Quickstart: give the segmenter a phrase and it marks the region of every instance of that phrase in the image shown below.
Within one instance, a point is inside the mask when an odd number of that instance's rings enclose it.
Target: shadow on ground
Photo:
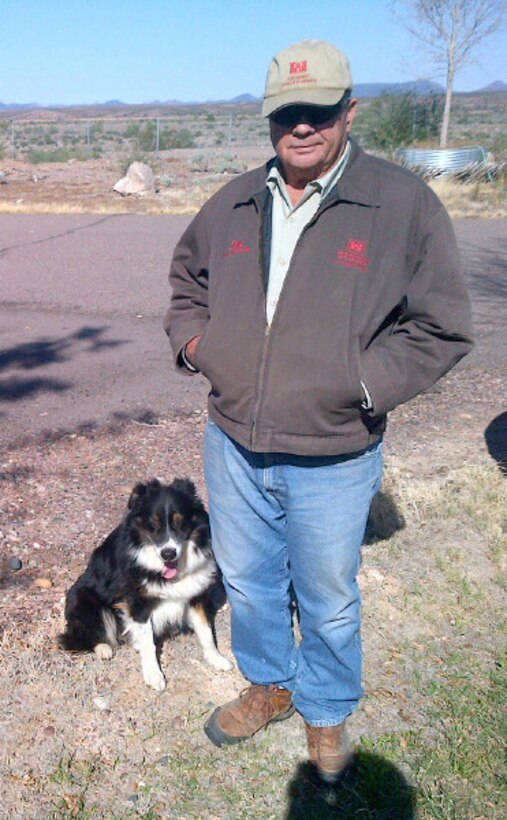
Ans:
[[[355,768],[337,785],[332,787],[319,780],[315,767],[308,762],[299,765],[288,787],[288,805],[284,820],[329,820],[338,818],[344,820],[413,820],[416,816],[416,793],[404,776],[394,765],[382,757],[366,751],[359,751],[356,756]]]
[[[492,420],[486,429],[484,435],[488,451],[490,455],[496,462],[503,475],[507,475],[507,412],[504,412]]]
[[[398,508],[395,499],[388,491],[380,490],[374,498],[371,507],[365,535],[365,544],[370,545],[382,540],[388,540],[397,532],[405,528],[406,524],[404,517]]]
[[[31,342],[23,343],[7,349],[0,350],[0,373],[14,369],[26,372],[55,365],[69,360],[78,353],[98,353],[104,349],[126,344],[126,340],[107,340],[103,338],[108,326],[95,327],[85,326],[75,332],[64,336],[51,338],[43,337]],[[0,381],[0,402],[16,402],[43,392],[62,392],[73,388],[72,382],[51,378],[46,375],[27,378],[19,375],[12,375]]]

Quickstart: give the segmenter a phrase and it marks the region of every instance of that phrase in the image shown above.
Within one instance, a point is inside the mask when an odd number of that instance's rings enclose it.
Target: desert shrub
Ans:
[[[7,120],[0,120],[0,160],[5,158],[7,152],[8,132],[11,125],[11,121]]]
[[[206,153],[195,155],[192,161],[192,169],[201,173],[215,173],[222,174],[227,173],[232,174],[245,172],[247,166],[240,161],[236,155],[230,154],[214,154],[206,152]]]
[[[507,162],[507,135],[504,130],[494,135],[491,144],[491,152],[493,155],[496,162],[503,163]]]
[[[206,152],[207,153],[198,154],[193,157],[192,162],[192,169],[197,172],[202,173],[206,173],[212,171],[213,158],[210,153]]]
[[[416,142],[435,139],[439,133],[443,109],[442,100],[437,95],[417,96],[412,91],[404,94],[394,95],[384,94],[372,100],[358,116],[357,127],[358,136],[370,148],[393,152],[397,147],[410,145]]]
[[[27,152],[26,158],[31,164],[48,163],[53,162],[58,163],[63,162],[67,162],[72,159],[84,160],[89,158],[85,149],[79,149],[63,147],[52,150],[33,149]]]
[[[162,187],[166,187],[169,188],[174,186],[177,180],[174,176],[167,175],[163,175],[159,177],[159,182]]]
[[[149,121],[140,127],[137,137],[140,149],[146,151],[154,151],[156,148],[156,122]]]
[[[147,121],[142,124],[138,123],[132,123],[124,130],[124,137],[137,140],[138,149],[142,152],[154,152],[157,148],[157,125],[156,121]],[[176,148],[186,148],[195,147],[194,132],[187,128],[180,128],[164,127],[159,134],[159,150],[168,150]]]
[[[128,124],[124,131],[123,135],[126,139],[135,138],[138,136],[141,126],[138,122]]]
[[[160,138],[160,150],[167,150],[177,148],[191,148],[195,146],[194,134],[192,130],[185,128],[175,129],[166,127],[161,131]]]
[[[232,154],[224,154],[216,158],[215,168],[218,173],[223,173],[236,174],[244,172],[246,168],[245,164],[240,162],[237,156]]]

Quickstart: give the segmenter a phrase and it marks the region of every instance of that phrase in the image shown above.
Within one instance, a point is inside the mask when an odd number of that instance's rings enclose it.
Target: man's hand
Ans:
[[[186,345],[184,349],[184,355],[187,360],[191,365],[195,367],[195,354],[201,338],[200,335],[192,338]]]

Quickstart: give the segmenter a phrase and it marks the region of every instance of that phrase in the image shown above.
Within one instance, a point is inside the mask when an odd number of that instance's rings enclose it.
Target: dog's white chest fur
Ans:
[[[161,635],[169,625],[182,625],[186,620],[186,616],[187,605],[184,601],[164,600],[152,611],[151,618],[153,630],[155,636]]]

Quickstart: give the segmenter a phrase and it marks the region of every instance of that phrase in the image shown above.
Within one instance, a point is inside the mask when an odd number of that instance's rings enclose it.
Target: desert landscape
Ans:
[[[455,219],[493,220],[503,241],[478,260],[468,248],[467,275],[484,271],[484,285],[473,293],[479,340],[474,354],[430,391],[392,413],[386,440],[386,479],[370,518],[360,577],[364,605],[365,698],[349,727],[358,752],[356,778],[331,791],[318,787],[305,763],[304,728],[298,715],[232,750],[211,748],[201,729],[207,714],[246,685],[239,672],[217,673],[204,664],[195,636],[182,633],[165,642],[161,657],[169,688],[160,696],[143,685],[134,651],[124,646],[110,663],[58,651],[55,638],[63,625],[64,594],[84,567],[90,552],[120,518],[134,480],[152,476],[191,476],[205,498],[201,451],[206,415],[204,402],[148,417],[124,417],[113,423],[0,439],[0,817],[44,820],[48,818],[131,818],[320,820],[325,818],[500,820],[507,812],[502,759],[504,739],[499,717],[505,706],[505,552],[507,545],[506,427],[505,280],[507,193],[504,168],[507,94],[458,97],[452,144],[483,144],[499,172],[493,181],[432,180]],[[0,112],[0,255],[11,249],[2,229],[3,214],[143,214],[192,214],[211,193],[234,175],[265,161],[271,154],[268,132],[256,102],[173,108],[140,107]],[[157,191],[141,196],[121,196],[112,190],[134,160],[149,164],[157,178]],[[229,612],[220,610],[215,626],[220,650],[230,656]],[[6,349],[0,355],[0,387],[18,366]],[[5,299],[2,308],[16,313],[21,307]]]
[[[263,163],[272,155],[267,123],[261,118],[259,102],[176,106],[126,106],[71,107],[56,109],[0,110],[0,212],[30,213],[89,212],[192,213],[233,175]],[[481,145],[495,171],[495,180],[485,183],[480,178],[467,185],[440,179],[432,182],[453,216],[485,216],[499,218],[505,215],[505,187],[507,91],[456,96],[450,146]],[[152,167],[157,179],[157,194],[140,197],[121,197],[112,190],[133,161],[142,161]],[[361,100],[354,133],[364,147],[377,153],[385,153],[370,142],[368,117],[372,99]]]

